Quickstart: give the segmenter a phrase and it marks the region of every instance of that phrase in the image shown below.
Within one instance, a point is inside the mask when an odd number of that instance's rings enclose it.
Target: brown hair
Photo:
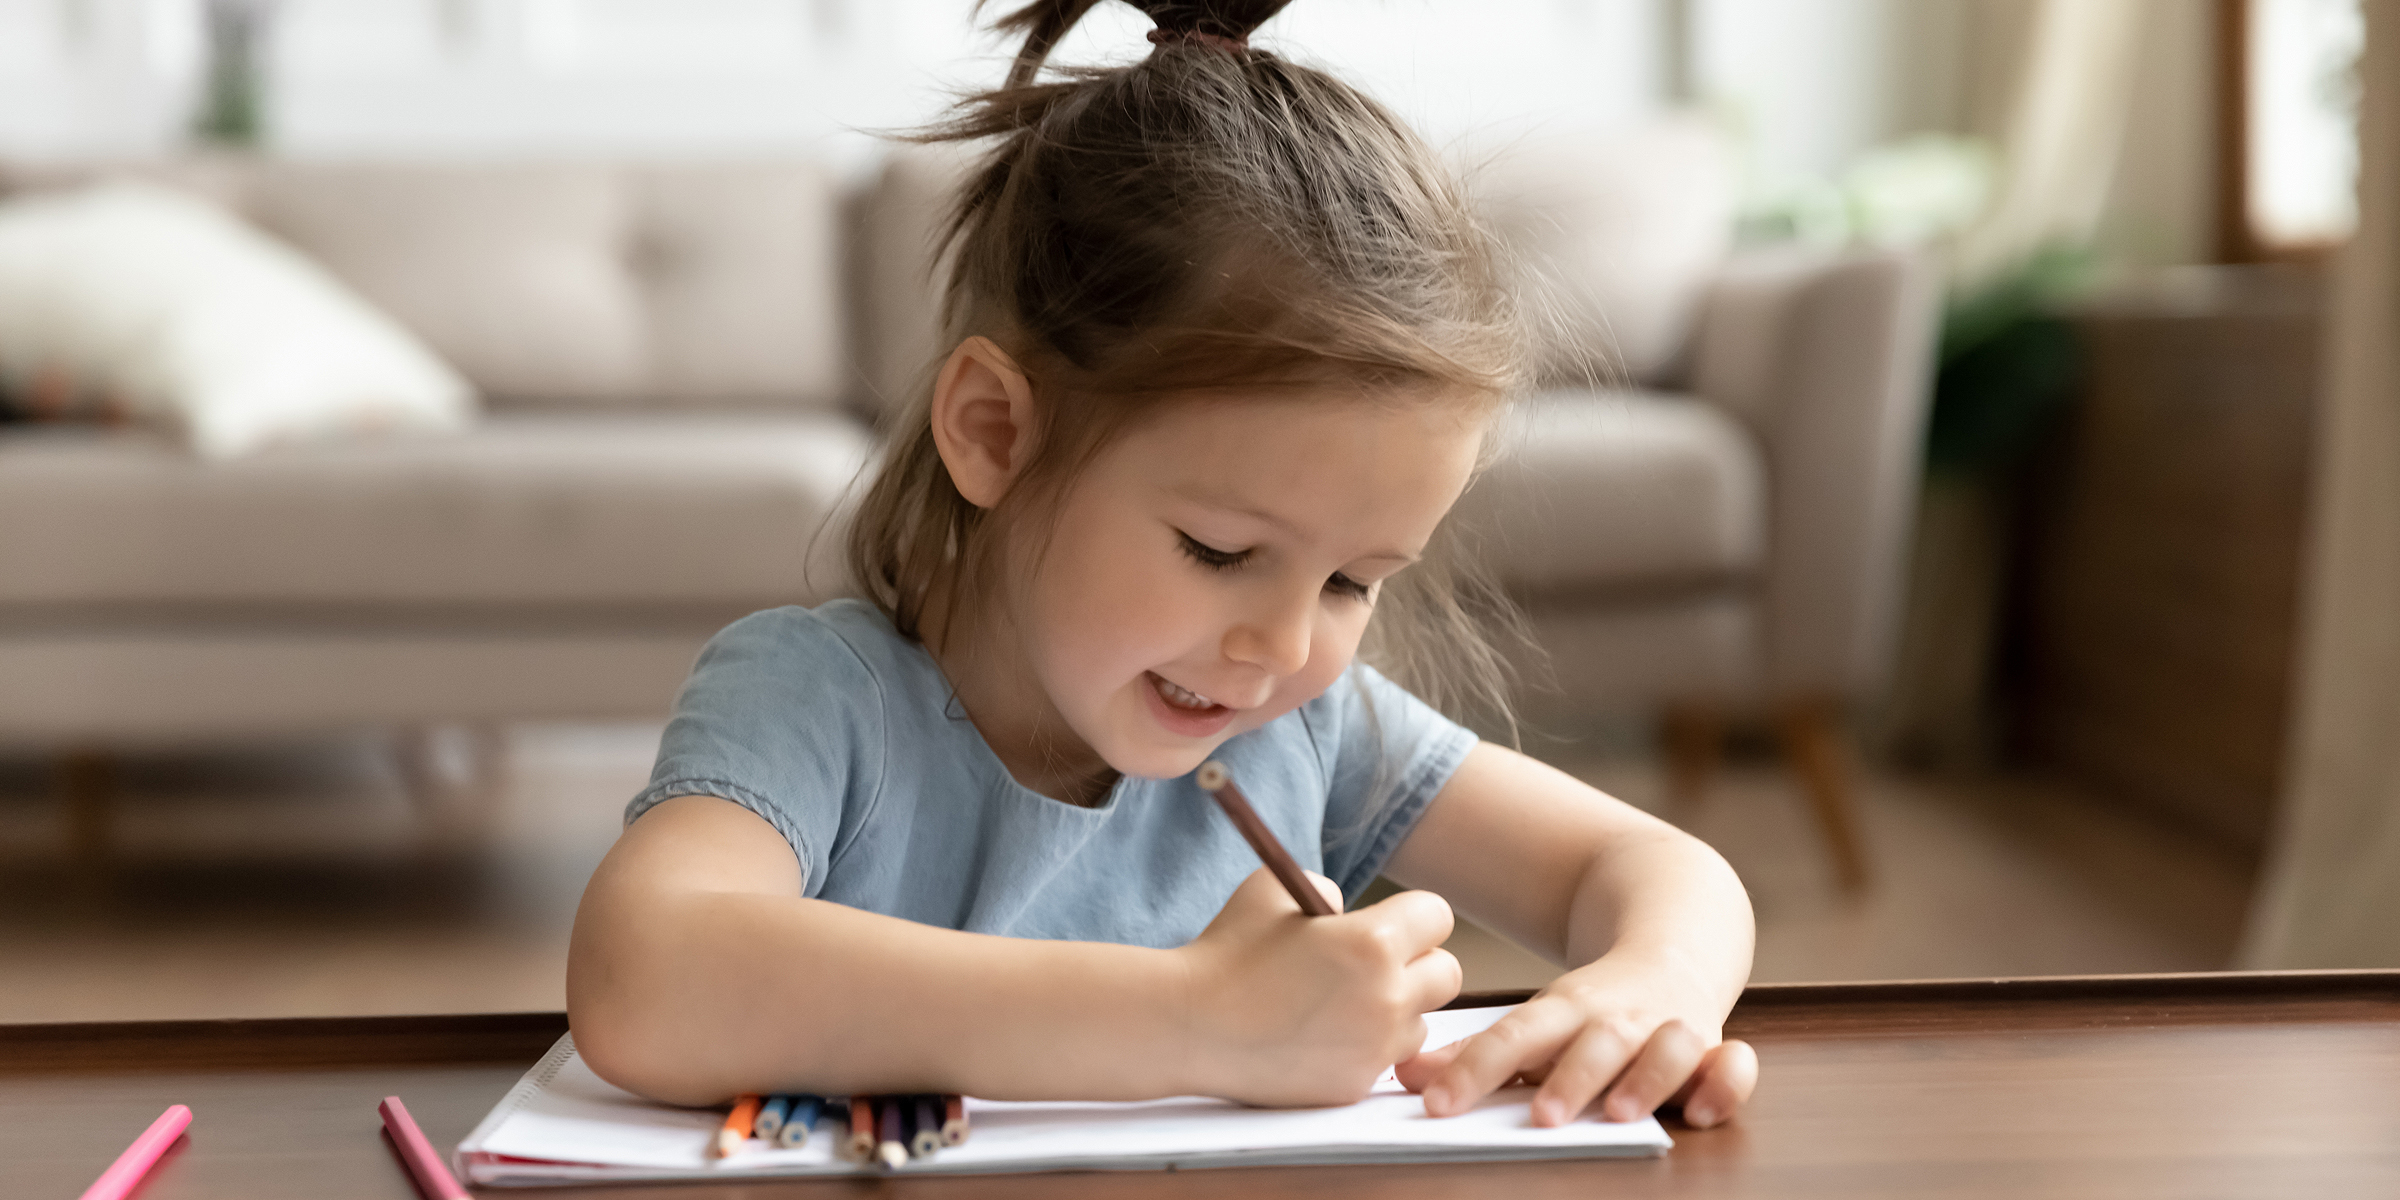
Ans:
[[[963,101],[951,119],[913,140],[993,142],[966,182],[944,234],[950,261],[944,312],[952,342],[979,333],[1001,345],[1027,374],[1038,402],[1030,456],[1001,503],[989,513],[964,500],[941,463],[929,423],[930,386],[920,386],[892,430],[883,464],[851,528],[852,573],[903,634],[917,638],[930,600],[951,611],[997,568],[998,529],[1052,512],[1082,466],[1130,423],[1160,403],[1214,394],[1343,389],[1373,403],[1431,402],[1488,410],[1519,388],[1526,344],[1496,246],[1434,154],[1387,109],[1337,79],[1247,45],[1247,36],[1289,0],[1138,3],[1159,25],[1151,55],[1130,67],[1066,69],[1037,80],[1047,53],[1098,0],[1038,0],[1001,16],[996,27],[1026,37],[1003,87]],[[1503,662],[1484,638],[1479,617],[1511,612],[1438,538],[1421,563],[1393,577],[1382,593],[1361,655],[1438,707],[1506,716]]]

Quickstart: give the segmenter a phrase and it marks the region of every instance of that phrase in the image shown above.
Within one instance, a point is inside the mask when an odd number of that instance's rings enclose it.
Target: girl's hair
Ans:
[[[953,612],[998,570],[999,531],[1028,518],[1041,530],[1081,468],[1116,435],[1161,404],[1212,396],[1347,391],[1370,403],[1442,403],[1470,411],[1491,409],[1520,387],[1526,343],[1497,247],[1434,154],[1387,109],[1336,79],[1247,45],[1247,35],[1290,0],[1197,0],[1138,3],[1157,23],[1152,54],[1129,67],[1065,69],[1037,80],[1047,53],[1098,0],[1038,0],[1001,16],[996,27],[1026,38],[1002,88],[965,99],[949,120],[913,137],[917,142],[991,141],[963,188],[944,233],[946,345],[978,333],[1004,347],[1028,377],[1037,399],[1029,456],[1000,505],[986,513],[960,496],[939,457],[929,420],[931,386],[919,386],[890,436],[883,464],[852,525],[852,573],[903,634],[917,638],[930,600]],[[1395,576],[1383,591],[1361,655],[1440,708],[1505,719],[1508,708],[1504,662],[1483,636],[1483,620],[1513,612],[1441,535],[1420,564]]]

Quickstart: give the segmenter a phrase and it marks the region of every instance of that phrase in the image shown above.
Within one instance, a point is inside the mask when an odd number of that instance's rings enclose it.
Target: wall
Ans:
[[[905,127],[935,114],[952,91],[995,81],[1005,66],[999,43],[969,27],[967,0],[281,0],[270,57],[272,144],[291,155],[717,154],[802,151],[855,160],[872,153],[872,130]],[[1500,136],[1533,124],[1615,125],[1653,108],[1660,88],[1656,0],[1306,0],[1262,30],[1261,42],[1346,72],[1440,139]],[[180,142],[198,80],[198,0],[0,0],[0,153],[107,154],[157,152]],[[1059,51],[1063,61],[1101,61],[1146,53],[1145,20],[1130,8],[1105,4]]]
[[[860,168],[876,153],[872,130],[905,128],[935,114],[949,94],[998,79],[1004,47],[968,26],[969,0],[281,0],[270,59],[273,144],[282,153],[310,156],[706,155],[809,152]],[[1489,143],[1536,126],[1616,126],[1682,97],[1712,105],[1744,136],[1758,178],[1834,174],[1868,145],[1913,132],[1970,129],[2004,67],[1988,49],[2014,0],[1301,0],[1261,32],[1262,42],[1360,81],[1441,142]],[[100,155],[156,153],[181,143],[200,69],[199,0],[0,0],[0,154]],[[2111,238],[2144,262],[2197,261],[2210,246],[2209,2],[2153,0],[2154,22],[2111,211]],[[1144,18],[1127,6],[1103,4],[1059,52],[1063,61],[1095,62],[1145,53]]]

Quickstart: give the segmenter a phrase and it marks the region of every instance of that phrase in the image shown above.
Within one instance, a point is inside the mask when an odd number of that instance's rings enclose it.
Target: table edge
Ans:
[[[313,1065],[527,1063],[568,1030],[564,1011],[500,1013],[56,1023],[0,1023],[0,1074],[149,1069],[286,1068]],[[1863,1019],[1874,1009],[1935,1006],[1972,1010],[2015,1005],[2123,1002],[2129,1004],[2308,1001],[2400,1001],[2400,969],[2057,976],[1864,982],[1756,984],[1746,988],[1728,1024],[1766,1021],[1826,1010],[1856,1010]],[[1523,1002],[1533,991],[1466,992],[1445,1008],[1479,1007]]]

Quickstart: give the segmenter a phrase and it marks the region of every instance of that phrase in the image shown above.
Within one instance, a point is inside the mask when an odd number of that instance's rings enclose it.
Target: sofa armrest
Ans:
[[[1915,499],[1939,305],[1936,271],[1923,257],[1901,251],[1781,252],[1737,257],[1713,285],[1703,304],[1693,346],[1692,383],[1696,393],[1742,417],[1759,435],[1767,467],[1768,545],[1762,591],[1763,682],[1771,700],[1811,696],[1869,698],[1883,682],[1895,636],[1905,547]]]

